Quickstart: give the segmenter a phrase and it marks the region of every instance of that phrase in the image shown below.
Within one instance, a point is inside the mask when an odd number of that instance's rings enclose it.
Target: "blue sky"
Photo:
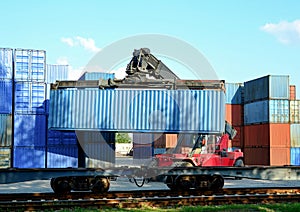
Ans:
[[[195,0],[183,1],[175,0],[171,1],[115,0],[108,1],[94,0],[79,1],[73,0],[46,0],[42,1],[34,0],[20,1],[22,0],[0,1],[1,14],[0,12],[1,24],[0,47],[43,49],[47,51],[47,62],[52,64],[57,63],[68,63],[76,73],[85,66],[95,53],[111,43],[130,36],[152,33],[175,37],[188,43],[200,51],[213,67],[219,78],[231,82],[243,82],[269,74],[290,75],[290,83],[298,86],[297,91],[299,99],[300,59],[300,1],[294,0],[283,1],[279,0],[254,0],[250,1],[236,0],[217,0],[207,1]]]

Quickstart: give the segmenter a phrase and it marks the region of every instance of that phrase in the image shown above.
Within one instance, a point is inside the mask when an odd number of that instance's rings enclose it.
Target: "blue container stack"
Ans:
[[[46,104],[45,106],[46,98],[46,85],[45,81],[46,59],[46,52],[43,50],[21,49],[15,49],[14,54],[14,130],[13,163],[13,167],[20,168],[46,168],[46,131],[47,127]]]
[[[12,104],[13,82],[13,49],[7,48],[0,48],[0,97],[1,101],[0,106],[0,168],[9,168],[11,165],[11,160],[12,138]]]

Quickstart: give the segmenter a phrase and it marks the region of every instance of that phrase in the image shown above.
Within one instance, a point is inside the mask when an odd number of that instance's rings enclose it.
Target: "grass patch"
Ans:
[[[187,206],[165,209],[167,208],[156,208],[146,207],[134,209],[109,208],[105,209],[88,209],[78,208],[66,209],[58,210],[61,212],[88,212],[103,211],[108,212],[112,211],[123,212],[158,212],[156,211],[173,212],[217,212],[221,211],[226,212],[241,212],[239,211],[246,212],[291,212],[300,211],[300,203],[290,203],[286,204],[256,204],[234,205],[212,206]]]

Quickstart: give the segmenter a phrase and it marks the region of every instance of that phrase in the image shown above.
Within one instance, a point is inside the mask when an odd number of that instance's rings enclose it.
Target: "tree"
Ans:
[[[128,133],[116,133],[116,143],[130,143],[132,142],[130,137],[129,137]]]

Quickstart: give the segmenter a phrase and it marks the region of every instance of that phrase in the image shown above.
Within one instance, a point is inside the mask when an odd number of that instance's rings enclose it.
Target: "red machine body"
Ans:
[[[212,142],[205,142],[207,141],[199,135],[194,144],[193,148],[183,147],[175,147],[175,153],[169,153],[156,155],[157,166],[161,167],[180,166],[193,166],[200,167],[215,166],[244,166],[243,152],[239,149],[232,150],[232,148],[228,148],[228,143],[230,142],[228,134],[224,134],[219,137],[216,143]],[[187,152],[182,153],[186,150]]]

